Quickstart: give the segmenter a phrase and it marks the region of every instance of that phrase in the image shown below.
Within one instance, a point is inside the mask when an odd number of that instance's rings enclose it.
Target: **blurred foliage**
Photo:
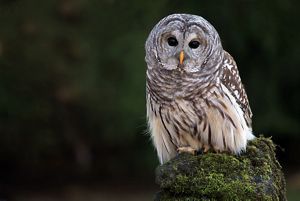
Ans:
[[[17,178],[18,173],[26,172],[30,177],[39,175],[37,171],[47,173],[55,170],[63,172],[87,173],[93,172],[101,176],[111,177],[121,175],[136,176],[152,174],[157,161],[146,130],[145,105],[145,80],[144,43],[151,29],[159,19],[171,13],[182,12],[201,15],[213,24],[220,34],[224,47],[237,61],[242,79],[246,87],[254,115],[254,130],[256,134],[261,133],[296,137],[299,133],[300,127],[299,85],[300,80],[299,59],[300,29],[297,25],[300,16],[299,9],[300,2],[293,0],[262,1],[256,0],[237,0],[227,1],[223,0],[201,1],[158,0],[146,1],[130,0],[126,1],[116,0],[58,0],[28,1],[14,0],[0,0],[0,96],[0,150],[1,176],[10,182],[13,174]]]

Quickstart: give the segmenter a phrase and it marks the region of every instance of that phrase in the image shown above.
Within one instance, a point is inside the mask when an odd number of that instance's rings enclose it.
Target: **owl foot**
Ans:
[[[193,155],[196,155],[197,154],[197,150],[191,147],[178,147],[177,150],[178,153],[189,153]]]
[[[210,147],[211,146],[204,145],[204,149],[203,152],[206,153],[209,151]]]

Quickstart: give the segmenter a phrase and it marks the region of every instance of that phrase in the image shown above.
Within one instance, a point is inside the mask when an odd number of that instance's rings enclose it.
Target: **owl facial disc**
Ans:
[[[182,71],[188,73],[209,73],[208,71],[214,72],[214,67],[209,64],[218,62],[215,60],[211,62],[207,61],[211,58],[214,59],[222,59],[221,57],[217,57],[223,50],[218,33],[210,23],[200,16],[184,14],[172,14],[160,20],[150,33],[146,43],[146,61],[148,65],[148,68],[158,68],[171,71]]]

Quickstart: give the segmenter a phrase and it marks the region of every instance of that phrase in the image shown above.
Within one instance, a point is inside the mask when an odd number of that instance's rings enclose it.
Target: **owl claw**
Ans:
[[[218,149],[214,149],[215,153],[219,154],[220,152],[221,154],[221,150]]]
[[[191,147],[178,147],[177,150],[178,153],[189,153],[193,155],[196,155],[197,154],[197,150]]]
[[[209,146],[205,146],[204,144],[204,148],[203,152],[206,153],[209,151],[210,147]]]

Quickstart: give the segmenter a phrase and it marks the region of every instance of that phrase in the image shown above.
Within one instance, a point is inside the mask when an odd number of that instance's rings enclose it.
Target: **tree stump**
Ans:
[[[254,200],[258,201],[265,200],[271,200],[286,201],[286,188],[284,176],[282,172],[282,168],[276,159],[275,152],[275,146],[270,138],[259,137],[248,143],[247,151],[237,156],[226,153],[206,153],[195,156],[185,153],[180,154],[176,157],[168,162],[158,167],[156,171],[156,182],[160,187],[161,191],[156,194],[155,201],[183,201],[226,200],[230,201],[237,200]]]

